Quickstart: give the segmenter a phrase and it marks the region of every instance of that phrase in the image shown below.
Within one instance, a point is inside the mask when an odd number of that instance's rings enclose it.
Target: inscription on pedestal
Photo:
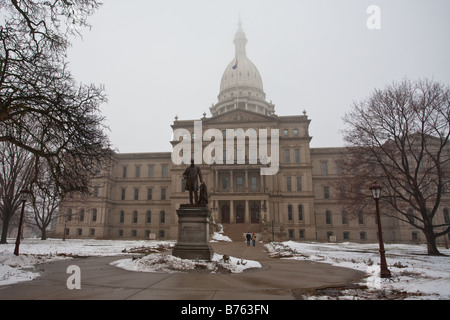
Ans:
[[[214,253],[212,248],[209,243],[209,226],[210,210],[205,206],[182,205],[178,211],[177,209],[178,221],[178,240],[172,252],[172,255],[185,259],[190,259],[211,260]]]

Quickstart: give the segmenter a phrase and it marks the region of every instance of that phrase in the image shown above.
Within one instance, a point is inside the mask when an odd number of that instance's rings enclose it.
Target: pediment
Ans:
[[[276,115],[270,116],[265,115],[246,110],[240,109],[235,109],[225,113],[203,120],[203,124],[211,124],[218,123],[216,124],[235,123],[250,123],[271,122],[276,122],[278,117]]]

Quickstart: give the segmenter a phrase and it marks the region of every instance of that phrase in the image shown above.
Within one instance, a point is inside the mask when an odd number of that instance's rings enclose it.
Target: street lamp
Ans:
[[[31,194],[31,193],[29,190],[23,189],[20,193],[22,204],[21,214],[20,217],[18,231],[15,246],[14,254],[17,256],[19,255],[19,249],[21,234],[22,227],[23,221],[25,204],[28,198]]]
[[[374,183],[370,188],[372,195],[375,200],[376,206],[376,212],[378,228],[379,247],[380,257],[380,277],[383,278],[390,278],[391,274],[388,268],[387,267],[384,247],[382,235],[382,230],[380,217],[379,206],[378,202],[380,197],[382,186],[378,185],[379,184]]]

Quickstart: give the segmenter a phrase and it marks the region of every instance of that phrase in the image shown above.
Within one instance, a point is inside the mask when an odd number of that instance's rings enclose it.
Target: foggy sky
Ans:
[[[222,74],[234,55],[233,40],[240,14],[247,41],[247,55],[261,73],[267,101],[273,101],[277,115],[298,115],[305,109],[310,120],[311,147],[338,147],[344,145],[340,131],[344,128],[342,118],[354,102],[368,97],[373,90],[404,79],[430,78],[450,85],[450,0],[306,0],[227,0],[166,0],[162,1],[136,0],[105,0],[104,4],[89,21],[93,30],[83,30],[83,39],[75,39],[68,55],[71,70],[78,81],[85,83],[105,84],[109,102],[101,107],[111,131],[109,133],[112,144],[120,152],[155,152],[170,151],[171,125],[176,115],[182,120],[196,120],[202,118],[205,111],[210,118],[209,107],[217,102]],[[381,10],[381,30],[369,30],[366,23],[370,15],[366,11],[369,5],[378,5]]]

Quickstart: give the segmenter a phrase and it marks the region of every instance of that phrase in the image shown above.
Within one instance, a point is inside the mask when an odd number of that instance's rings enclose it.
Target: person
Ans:
[[[203,179],[200,168],[194,164],[194,159],[191,159],[191,166],[187,167],[183,174],[183,178],[186,179],[185,190],[189,191],[189,199],[191,204],[199,205],[198,204],[198,192],[199,186],[198,179],[200,179],[200,182],[203,183]],[[195,203],[194,203],[193,195],[194,194],[195,199]]]
[[[249,232],[247,232],[246,237],[247,242],[247,246],[251,246],[250,245],[251,236]]]
[[[255,233],[253,231],[252,236],[251,238],[252,240],[253,247],[255,247],[256,237]]]

